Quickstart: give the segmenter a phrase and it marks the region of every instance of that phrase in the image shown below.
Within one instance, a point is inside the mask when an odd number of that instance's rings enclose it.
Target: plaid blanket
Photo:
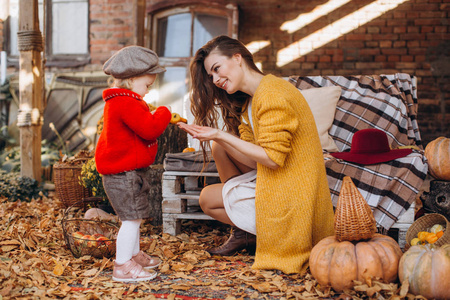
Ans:
[[[419,150],[415,150],[408,156],[385,163],[374,165],[360,165],[337,159],[324,152],[325,165],[327,170],[327,176],[333,204],[336,206],[344,175],[349,175],[372,209],[378,226],[388,229],[397,221],[400,215],[408,209],[418,193],[429,169],[424,154],[417,119],[418,104],[415,78],[407,74],[400,73],[392,75],[328,76],[311,76],[305,77],[293,76],[289,77],[289,81],[301,90],[310,88],[336,85],[342,87],[342,93],[337,105],[334,121],[329,132],[341,152],[350,150],[353,135],[356,131],[367,128],[376,128],[386,132],[391,148],[407,145],[417,146]]]

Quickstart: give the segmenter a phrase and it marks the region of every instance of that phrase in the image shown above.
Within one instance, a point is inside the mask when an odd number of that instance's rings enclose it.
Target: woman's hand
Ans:
[[[189,134],[193,136],[192,137],[197,139],[202,142],[207,141],[213,140],[218,137],[219,131],[218,129],[213,128],[205,126],[201,126],[193,124],[187,124],[179,122],[177,124],[179,128],[185,131]]]
[[[179,122],[177,124],[179,128],[185,131],[193,137],[203,142],[213,140],[222,146],[227,152],[230,155],[240,162],[248,166],[253,169],[256,169],[258,162],[272,169],[277,169],[279,166],[269,158],[266,152],[262,147],[243,140],[236,136],[214,128],[192,124],[191,125]]]

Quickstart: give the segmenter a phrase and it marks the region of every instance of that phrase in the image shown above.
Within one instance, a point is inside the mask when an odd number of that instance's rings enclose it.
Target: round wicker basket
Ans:
[[[345,176],[343,181],[338,200],[335,216],[335,236],[340,241],[355,241],[372,238],[376,231],[376,222],[371,209],[349,176]]]
[[[425,215],[414,221],[407,231],[406,236],[407,247],[409,247],[412,239],[416,237],[419,232],[424,231],[429,231],[432,226],[436,224],[441,224],[444,228],[444,232],[443,236],[438,239],[438,240],[433,244],[437,246],[441,246],[445,244],[450,243],[450,223],[443,215],[436,213],[431,213]]]
[[[69,218],[69,211],[73,208],[77,208],[81,206],[78,202],[65,210],[61,224],[65,241],[67,246],[75,257],[77,258],[88,255],[98,258],[107,257],[105,258],[110,258],[114,256],[116,251],[116,238],[119,228],[119,226],[115,222],[102,220],[77,218]]]

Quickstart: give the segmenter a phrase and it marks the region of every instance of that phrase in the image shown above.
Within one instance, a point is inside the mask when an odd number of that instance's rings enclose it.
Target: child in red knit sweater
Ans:
[[[111,87],[103,91],[103,98],[105,102],[103,129],[96,148],[95,159],[98,172],[103,175],[103,184],[109,200],[122,223],[116,241],[116,257],[113,269],[112,280],[124,282],[150,280],[157,276],[156,272],[150,273],[149,269],[156,268],[160,263],[159,258],[150,256],[140,250],[140,226],[142,219],[150,217],[150,205],[148,200],[149,184],[144,175],[154,161],[157,151],[157,139],[165,130],[171,120],[171,112],[169,108],[162,106],[151,112],[143,97],[155,81],[157,74],[164,72],[164,68],[160,66],[158,56],[150,49],[137,46],[130,46],[123,48],[106,61],[103,67],[105,73],[112,76]]]

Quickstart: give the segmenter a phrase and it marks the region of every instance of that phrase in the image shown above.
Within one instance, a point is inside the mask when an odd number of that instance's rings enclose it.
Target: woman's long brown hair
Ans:
[[[238,40],[222,35],[211,40],[197,51],[190,65],[191,85],[191,91],[190,95],[191,103],[191,111],[195,119],[194,123],[199,125],[217,128],[218,124],[219,114],[215,108],[220,108],[224,122],[225,131],[238,135],[238,127],[240,124],[240,119],[243,108],[250,97],[248,94],[238,91],[233,94],[228,94],[226,91],[215,86],[205,69],[204,65],[204,61],[212,51],[216,51],[220,54],[229,58],[236,54],[240,54],[246,64],[250,69],[262,74],[253,61],[253,57],[249,50]],[[203,152],[207,143],[202,143]]]

